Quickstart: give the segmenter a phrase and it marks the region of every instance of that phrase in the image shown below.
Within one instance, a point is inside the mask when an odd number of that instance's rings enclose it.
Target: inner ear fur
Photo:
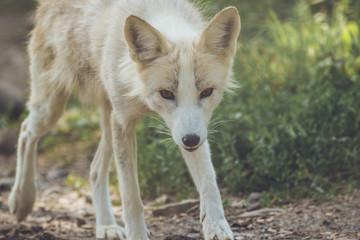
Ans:
[[[129,49],[130,56],[132,60],[138,63],[145,64],[150,62],[159,57],[166,55],[168,52],[168,43],[158,30],[153,27],[144,20],[136,16],[132,15],[126,19],[124,30],[124,36]]]
[[[229,7],[224,9],[211,19],[202,32],[198,41],[198,45],[200,49],[204,52],[223,57],[231,57],[235,54],[236,50],[236,44],[237,38],[240,32],[241,24],[239,13],[235,7]]]

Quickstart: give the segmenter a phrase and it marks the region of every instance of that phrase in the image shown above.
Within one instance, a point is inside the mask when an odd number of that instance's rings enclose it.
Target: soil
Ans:
[[[37,182],[38,186],[37,199],[32,213],[22,224],[15,224],[8,208],[7,199],[14,179],[15,155],[0,155],[0,226],[0,239],[95,239],[95,217],[91,202],[91,191],[88,184],[75,185],[67,183],[67,177],[69,173],[85,179],[91,162],[86,159],[66,168],[56,165],[56,161],[51,157],[54,153],[40,152],[38,160]],[[262,209],[258,201],[259,194],[252,194],[243,198],[239,196],[223,196],[226,215],[236,239],[360,239],[360,190],[356,190],[350,195],[342,195],[333,200],[321,203],[312,199],[304,199],[295,201],[279,207]],[[184,202],[178,202],[173,197],[164,195],[153,201],[144,200],[146,221],[153,239],[174,240],[180,240],[203,239],[199,215],[199,200],[188,200]],[[114,204],[113,209],[119,224],[123,226],[121,218],[121,206],[117,205],[119,198],[115,189],[111,189],[111,198]],[[250,198],[250,205],[247,203]]]

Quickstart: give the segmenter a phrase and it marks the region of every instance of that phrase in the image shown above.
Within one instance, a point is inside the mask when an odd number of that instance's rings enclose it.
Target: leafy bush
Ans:
[[[360,40],[359,25],[353,21],[348,21],[344,17],[348,10],[346,2],[335,5],[330,19],[325,13],[319,12],[313,15],[309,5],[302,0],[294,10],[294,18],[288,21],[280,21],[272,11],[262,37],[243,42],[239,49],[235,64],[236,75],[242,86],[238,94],[229,97],[218,112],[233,120],[231,124],[222,126],[216,147],[214,160],[219,170],[219,178],[234,191],[243,191],[264,190],[273,192],[284,191],[289,193],[306,194],[313,193],[321,195],[335,183],[344,180],[352,180],[359,186],[360,174],[360,131]]]

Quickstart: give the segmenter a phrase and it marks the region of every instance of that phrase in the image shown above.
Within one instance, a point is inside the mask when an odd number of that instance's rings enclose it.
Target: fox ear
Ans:
[[[124,36],[127,43],[132,60],[138,63],[145,64],[150,62],[159,57],[168,54],[168,47],[167,42],[158,30],[157,30],[145,21],[138,17],[131,15],[126,20],[124,28]]]
[[[198,41],[198,45],[201,50],[218,56],[229,57],[234,55],[236,50],[236,41],[240,31],[241,25],[239,14],[235,7],[228,7],[220,12],[210,21],[202,32]]]

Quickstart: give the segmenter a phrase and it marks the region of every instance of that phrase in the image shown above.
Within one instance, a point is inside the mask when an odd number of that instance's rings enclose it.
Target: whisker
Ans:
[[[217,132],[219,131],[215,130],[217,128],[226,123],[230,122],[230,120],[226,120],[222,119],[221,120],[222,116],[217,116],[219,117],[216,117],[212,119],[211,120],[209,124],[208,130],[209,134],[212,134]]]
[[[157,131],[155,132],[161,134],[172,137],[172,135],[170,133],[162,131]]]
[[[215,138],[211,136],[212,137],[208,137],[208,139],[207,139],[209,143],[217,144],[216,143]]]
[[[164,121],[160,117],[153,115],[148,115],[146,116],[153,120],[157,122],[159,124],[153,124],[149,125],[149,127],[154,128],[157,134],[164,135],[168,137],[164,139],[166,141],[164,142],[169,141],[165,139],[171,139],[172,141],[172,135],[170,130],[166,125]],[[161,141],[163,141],[162,139]]]
[[[160,141],[161,142],[163,142],[167,144],[167,149],[169,149],[167,150],[172,149],[177,146],[173,140],[173,139],[169,137],[170,138],[166,138]]]

